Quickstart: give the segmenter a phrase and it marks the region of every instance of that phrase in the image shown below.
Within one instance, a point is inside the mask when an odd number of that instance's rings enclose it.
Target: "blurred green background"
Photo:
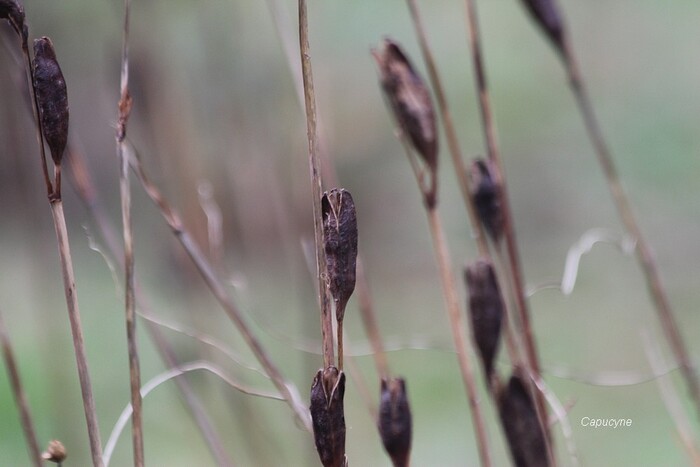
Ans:
[[[291,0],[190,2],[175,0],[151,0],[132,4],[131,83],[134,106],[128,132],[156,182],[167,192],[204,249],[230,280],[230,291],[254,323],[257,334],[305,399],[321,357],[314,352],[320,341],[313,279],[305,259],[312,233],[305,122],[297,94],[296,2]],[[457,367],[421,200],[381,96],[369,50],[387,35],[401,42],[425,76],[405,2],[399,0],[309,1],[312,55],[323,146],[357,205],[361,249],[393,372],[406,378],[414,417],[413,466],[457,466],[478,464],[468,406]],[[561,0],[588,87],[639,220],[653,247],[682,330],[696,361],[700,353],[699,280],[700,247],[700,63],[698,59],[700,4],[696,1],[609,0],[581,2]],[[689,464],[646,358],[642,334],[649,332],[673,368],[635,259],[602,244],[582,259],[577,287],[568,298],[553,289],[537,293],[530,300],[546,381],[563,403],[572,405],[568,416],[582,466],[672,466]],[[560,279],[568,249],[590,228],[623,232],[557,58],[516,0],[478,2],[493,103],[528,288]],[[0,306],[12,338],[42,444],[55,437],[68,447],[68,466],[89,465],[89,453],[54,235],[40,174],[32,121],[26,107],[22,69],[16,66],[17,42],[4,33],[0,63]],[[114,136],[119,85],[122,2],[33,0],[25,2],[31,37],[51,36],[68,85],[72,137],[84,155],[109,218],[121,229]],[[92,219],[68,184],[63,190],[103,443],[129,398],[122,289],[102,256],[90,248],[90,238],[104,244]],[[164,321],[217,337],[253,367],[256,363],[137,183],[133,183],[137,275],[152,313]],[[311,436],[296,427],[286,404],[239,394],[210,373],[188,375],[236,466],[318,465]],[[484,152],[466,35],[464,1],[420,1],[420,5],[467,158]],[[145,398],[145,442],[148,465],[215,465],[172,381]],[[360,391],[358,374],[350,375],[346,398],[347,449],[351,466],[389,465]],[[446,150],[442,150],[440,199],[456,275],[477,255]],[[28,465],[28,457],[4,368],[0,375],[0,466]],[[261,389],[273,389],[268,381],[193,338],[164,329],[181,362],[211,359],[236,380]],[[379,386],[354,297],[345,316],[348,350],[376,404]],[[139,334],[144,383],[165,369],[141,323]],[[497,465],[509,465],[502,433],[479,378]],[[616,430],[581,427],[585,418],[632,418],[632,427]],[[130,436],[126,429],[112,460],[114,466],[131,464]],[[698,436],[698,423],[677,370],[670,374]],[[221,210],[223,244],[211,240],[219,232],[204,208]],[[558,426],[556,443],[563,465],[570,465]],[[610,387],[622,375],[645,383]],[[502,354],[501,374],[510,371]]]

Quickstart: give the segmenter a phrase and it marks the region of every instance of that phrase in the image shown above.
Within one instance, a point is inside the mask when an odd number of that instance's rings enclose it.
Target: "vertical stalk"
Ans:
[[[124,151],[124,143],[126,136],[126,129],[131,107],[131,100],[128,87],[129,70],[128,41],[130,9],[131,0],[124,0],[124,16],[121,67],[120,99],[118,105],[118,123],[116,133],[117,154],[120,165],[120,193],[124,242],[125,306],[126,328],[130,381],[131,402],[133,410],[132,423],[132,438],[134,465],[138,467],[144,467],[144,445],[143,438],[142,405],[140,367],[137,345],[136,327],[134,269],[134,258],[133,235],[131,213],[131,195],[129,177],[129,163]]]
[[[20,419],[26,440],[30,458],[33,466],[38,467],[42,467],[42,457],[32,419],[26,394],[22,384],[8,332],[5,326],[1,311],[0,313],[0,345],[7,370],[11,389],[20,413]]]
[[[70,324],[71,328],[84,409],[86,419],[93,466],[98,467],[104,467],[97,414],[89,374],[83,334],[77,297],[76,287],[66,223],[61,199],[53,199],[50,204],[58,243],[64,286]]]
[[[321,323],[323,346],[324,369],[333,364],[334,358],[332,320],[330,301],[328,297],[325,275],[326,267],[323,246],[322,212],[321,208],[322,186],[318,148],[318,141],[315,96],[312,72],[308,31],[308,20],[307,5],[305,0],[298,0],[299,18],[299,36],[305,107],[309,153],[309,163],[311,180],[314,224],[314,234],[316,249],[316,263],[317,269],[319,301],[321,313]]]

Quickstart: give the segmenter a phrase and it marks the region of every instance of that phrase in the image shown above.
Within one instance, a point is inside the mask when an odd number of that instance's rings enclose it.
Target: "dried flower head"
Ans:
[[[437,167],[437,154],[438,146],[435,114],[433,105],[428,88],[415,70],[407,57],[398,44],[390,39],[384,39],[382,50],[372,52],[379,68],[381,83],[390,103],[396,118],[402,130],[409,138],[414,147],[430,170],[434,172]]]
[[[50,441],[46,450],[42,455],[42,458],[47,461],[56,463],[60,464],[66,459],[67,455],[66,450],[64,446],[60,441],[56,440]]]
[[[346,425],[345,427],[344,410],[345,374],[333,366],[317,371],[311,388],[310,407],[315,443],[321,461],[324,467],[346,467],[345,447]]]
[[[518,467],[546,467],[550,465],[547,453],[544,434],[538,419],[535,407],[525,384],[519,375],[514,374],[511,378],[508,385],[499,396],[499,412],[514,463]]]
[[[6,19],[18,35],[22,38],[23,42],[26,42],[27,30],[25,23],[25,14],[23,6],[15,0],[0,0],[0,19]]]
[[[343,320],[345,307],[354,290],[356,281],[356,265],[358,233],[355,206],[351,194],[343,189],[333,189],[323,194],[322,202],[323,230],[323,240],[326,257],[327,272],[329,281],[329,288],[336,305],[336,317],[339,322]]]
[[[555,0],[522,0],[531,15],[560,52],[565,54],[564,45],[564,25]]]
[[[500,181],[500,177],[497,176],[497,169],[490,161],[486,161],[482,159],[475,159],[471,165],[470,175],[471,181],[471,195],[474,203],[477,209],[478,216],[487,232],[496,243],[502,237],[504,222],[502,208]]]
[[[49,147],[54,163],[59,167],[67,143],[69,122],[69,112],[66,85],[61,69],[57,61],[55,51],[51,40],[47,37],[43,37],[34,41],[34,51],[33,72],[35,92],[38,105],[43,133]]]
[[[469,295],[468,308],[474,337],[485,372],[488,378],[492,376],[495,357],[497,353],[501,332],[501,325],[504,313],[504,306],[500,290],[492,264],[488,260],[480,259],[465,269],[465,279]]]
[[[394,467],[403,467],[409,465],[412,435],[412,419],[406,389],[405,381],[401,378],[382,379],[381,386],[381,396],[379,410],[378,426],[384,447],[392,460]]]

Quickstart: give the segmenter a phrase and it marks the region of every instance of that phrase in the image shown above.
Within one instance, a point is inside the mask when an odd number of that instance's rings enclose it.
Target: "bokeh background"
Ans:
[[[298,97],[296,2],[291,0],[190,2],[177,0],[151,0],[132,4],[131,89],[135,101],[128,134],[156,182],[165,190],[222,274],[275,360],[306,399],[315,370],[320,366],[318,316],[308,259],[312,228],[304,117]],[[467,401],[457,367],[421,199],[384,104],[369,50],[386,35],[400,41],[425,75],[405,3],[400,0],[310,1],[312,53],[323,147],[335,165],[341,185],[353,193],[359,216],[360,245],[393,372],[406,378],[414,417],[413,465],[420,466],[478,465]],[[700,4],[694,0],[561,1],[589,89],[639,220],[653,247],[679,322],[696,361],[700,358],[699,275],[700,253],[700,63],[698,59]],[[636,260],[611,245],[600,245],[582,259],[576,288],[569,297],[548,289],[529,298],[546,381],[565,405],[582,466],[674,466],[688,463],[647,361],[642,334],[647,333],[661,350],[697,436],[698,423],[662,338]],[[588,229],[605,228],[619,235],[622,229],[557,58],[516,0],[478,2],[488,75],[528,288],[560,279],[568,251]],[[0,65],[0,306],[13,341],[42,444],[58,437],[69,449],[68,466],[89,465],[89,452],[53,230],[43,188],[22,71],[14,61],[19,47],[4,23]],[[120,229],[114,126],[119,86],[122,2],[27,0],[25,4],[32,37],[51,36],[68,85],[73,143],[85,157],[107,217]],[[93,219],[67,184],[65,200],[90,364],[103,442],[129,398],[121,279],[95,249],[107,251]],[[257,365],[139,186],[133,183],[137,275],[151,313],[163,322],[216,337],[252,367]],[[239,394],[210,373],[188,375],[236,466],[317,465],[312,438],[296,426],[286,404]],[[419,1],[466,156],[472,158],[484,152],[468,49],[463,1]],[[215,465],[171,381],[145,398],[145,440],[148,465]],[[351,466],[389,465],[361,393],[360,374],[375,404],[379,384],[353,297],[346,315],[347,343],[357,369],[346,390],[347,449]],[[446,150],[442,150],[440,198],[456,276],[477,254]],[[269,391],[270,382],[188,335],[163,329],[182,363],[205,358],[218,364],[236,381]],[[0,373],[0,466],[29,464],[5,370]],[[141,324],[139,333],[144,382],[165,369]],[[497,465],[509,465],[502,433],[479,379]],[[632,418],[632,427],[614,430],[581,427],[581,417]],[[131,465],[131,449],[128,428],[119,443],[111,465]],[[569,466],[559,429],[555,429],[562,464]],[[502,354],[502,375],[510,370]]]

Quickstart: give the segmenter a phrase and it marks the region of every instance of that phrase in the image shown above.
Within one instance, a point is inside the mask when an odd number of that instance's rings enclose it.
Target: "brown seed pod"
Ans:
[[[471,181],[471,196],[476,207],[478,215],[487,232],[495,242],[498,242],[503,232],[504,221],[502,209],[500,179],[497,175],[495,166],[488,161],[481,159],[475,159],[471,165],[470,175]]]
[[[514,374],[503,392],[499,395],[499,412],[514,463],[518,467],[546,467],[550,465],[543,433],[537,415],[536,410],[527,388],[519,375]]]
[[[47,461],[56,463],[60,464],[66,459],[67,455],[66,450],[64,446],[60,441],[56,440],[50,441],[46,450],[42,455],[42,458]]]
[[[561,53],[565,53],[564,46],[564,37],[565,33],[564,26],[560,13],[556,4],[556,0],[522,0],[525,6],[538,24],[555,46]]]
[[[69,122],[69,112],[66,85],[61,69],[56,59],[55,51],[51,40],[47,37],[43,37],[34,41],[34,51],[33,72],[35,92],[38,104],[43,133],[49,147],[54,163],[59,167],[67,143]]]
[[[17,34],[26,42],[27,32],[25,22],[25,14],[23,6],[15,0],[0,0],[0,19],[6,19],[11,25]]]
[[[390,103],[396,118],[402,130],[409,138],[414,147],[431,171],[435,172],[437,168],[437,157],[438,145],[435,114],[433,105],[428,88],[398,44],[390,39],[385,39],[381,51],[372,50],[373,55],[379,67],[381,83]]]
[[[489,380],[492,375],[495,357],[497,353],[501,332],[501,326],[504,313],[504,306],[500,290],[492,264],[483,258],[465,268],[465,276],[469,297],[467,306],[471,320],[472,330],[478,351],[486,374]]]
[[[355,206],[351,194],[343,189],[333,189],[323,194],[322,200],[323,232],[323,240],[326,257],[327,272],[329,281],[329,288],[336,305],[336,317],[339,322],[343,320],[345,307],[354,290],[356,281],[356,266],[358,233]]]
[[[382,379],[381,386],[381,394],[378,421],[378,427],[384,447],[392,460],[394,467],[404,467],[409,465],[412,436],[412,418],[407,395],[405,381],[401,378]]]
[[[315,443],[321,461],[324,467],[346,467],[345,446],[346,426],[345,426],[343,401],[345,389],[345,374],[333,366],[317,371],[311,388],[310,407]]]

